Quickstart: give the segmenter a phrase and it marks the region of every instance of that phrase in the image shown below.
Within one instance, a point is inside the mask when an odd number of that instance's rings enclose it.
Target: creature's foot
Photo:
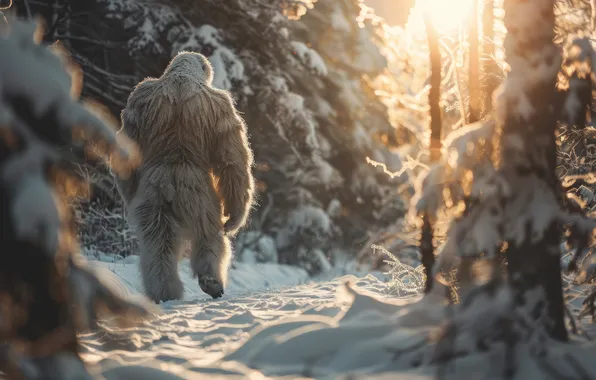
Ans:
[[[208,276],[202,275],[204,276],[199,276],[199,285],[202,291],[208,294],[214,299],[222,297],[224,293],[224,289],[221,283],[215,277]]]

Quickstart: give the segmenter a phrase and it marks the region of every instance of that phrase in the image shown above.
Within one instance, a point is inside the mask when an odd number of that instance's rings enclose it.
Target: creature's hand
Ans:
[[[231,213],[227,221],[225,222],[224,227],[224,232],[229,235],[235,235],[238,231],[244,222],[244,216],[238,213]]]

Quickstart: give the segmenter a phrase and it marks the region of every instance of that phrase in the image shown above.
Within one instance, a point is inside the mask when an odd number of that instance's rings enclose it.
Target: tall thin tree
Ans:
[[[480,118],[481,106],[480,73],[479,33],[478,7],[477,0],[472,1],[472,6],[468,32],[469,54],[469,77],[468,81],[469,85],[469,100],[468,123],[472,123],[477,122]]]
[[[442,125],[442,118],[440,104],[441,68],[441,59],[438,33],[433,24],[429,16],[425,14],[424,19],[426,30],[429,50],[430,70],[430,79],[431,87],[429,93],[430,121],[431,126],[430,147],[430,162],[436,162],[440,157]],[[431,290],[433,281],[432,271],[435,261],[433,241],[434,230],[433,226],[435,215],[430,215],[425,212],[422,218],[423,222],[420,245],[422,260],[426,275],[426,281],[425,290],[427,293]]]
[[[498,85],[498,80],[496,76],[497,70],[496,56],[496,52],[494,40],[494,0],[485,0],[482,13],[483,20],[482,24],[483,30],[483,43],[482,74],[484,79],[483,88],[483,114],[486,115],[492,110],[492,97],[494,92]]]

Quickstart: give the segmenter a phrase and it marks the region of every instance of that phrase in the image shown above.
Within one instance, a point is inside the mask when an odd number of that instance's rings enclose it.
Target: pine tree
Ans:
[[[84,186],[69,169],[68,160],[82,160],[86,153],[97,152],[95,159],[104,160],[111,156],[114,168],[123,174],[139,161],[136,147],[124,138],[117,140],[114,129],[95,112],[91,112],[79,98],[79,70],[58,49],[52,51],[38,44],[40,33],[35,24],[9,19],[9,28],[2,24],[0,40],[0,183],[0,242],[4,262],[0,269],[0,370],[11,379],[45,378],[49,379],[68,378],[90,379],[81,360],[77,334],[98,327],[99,317],[125,317],[116,321],[128,325],[138,317],[147,317],[149,309],[144,303],[129,302],[105,286],[93,269],[88,267],[79,253],[79,248],[66,199]]]
[[[470,308],[478,294],[494,296],[495,289],[504,286],[511,291],[511,313],[533,319],[551,338],[567,340],[565,322],[560,258],[564,227],[570,232],[564,237],[581,252],[595,227],[594,221],[583,216],[565,196],[556,170],[557,164],[556,132],[560,99],[556,85],[561,65],[560,48],[554,44],[555,29],[554,0],[507,0],[504,4],[507,33],[504,46],[510,69],[504,82],[495,95],[495,119],[470,125],[450,134],[445,140],[443,161],[432,167],[425,180],[424,190],[417,202],[418,210],[426,212],[437,212],[444,205],[454,216],[434,272],[459,268],[461,273],[467,273],[473,259],[483,257],[488,264],[491,280],[476,289],[472,284],[461,290],[463,309]],[[507,278],[503,278],[498,267],[499,257],[504,251],[507,261]],[[498,329],[506,340],[511,331],[504,324]],[[472,207],[466,208],[466,199],[470,199]]]
[[[498,129],[501,127],[499,172],[518,194],[514,202],[503,198],[503,202],[511,202],[500,211],[504,217],[510,212],[507,207],[514,207],[528,197],[533,198],[531,203],[541,202],[544,206],[553,203],[561,208],[563,200],[556,172],[556,147],[555,135],[557,116],[555,112],[557,74],[560,69],[561,59],[559,51],[553,42],[555,23],[553,0],[536,0],[532,1],[506,0],[504,4],[505,14],[505,25],[508,31],[504,46],[511,69],[497,100]],[[519,292],[522,305],[531,292],[539,289],[543,294],[542,304],[550,321],[546,328],[551,336],[560,340],[567,340],[567,333],[564,322],[564,310],[560,263],[561,220],[552,214],[544,218],[539,215],[540,210],[529,207],[510,222],[523,228],[522,234],[511,231],[511,226],[504,227],[509,231],[507,254],[509,276],[514,287]],[[522,20],[519,16],[523,12],[529,12],[530,17]]]

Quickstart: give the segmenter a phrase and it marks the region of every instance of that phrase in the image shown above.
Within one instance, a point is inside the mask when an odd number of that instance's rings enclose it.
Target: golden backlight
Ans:
[[[466,24],[470,17],[473,3],[474,0],[416,0],[415,6],[412,10],[408,23],[410,27],[417,28],[424,28],[422,15],[427,14],[437,31],[441,34],[449,34],[457,32],[459,26]],[[478,7],[482,6],[481,1],[478,1]]]

